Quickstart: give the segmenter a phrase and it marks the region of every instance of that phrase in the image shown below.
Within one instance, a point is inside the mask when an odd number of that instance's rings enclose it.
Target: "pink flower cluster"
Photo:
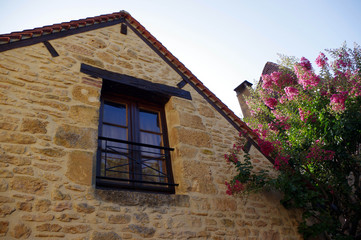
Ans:
[[[299,110],[299,114],[301,119],[303,122],[307,122],[307,121],[309,117],[311,112],[309,110],[306,112],[301,108],[297,109]]]
[[[245,188],[245,186],[238,180],[237,180],[232,184],[231,184],[226,181],[225,180],[225,184],[227,187],[226,194],[229,195],[231,195],[235,193],[243,191]]]
[[[268,156],[273,152],[274,148],[273,144],[270,142],[266,140],[259,139],[258,142],[258,144],[262,153],[266,156]]]
[[[229,164],[229,162],[237,163],[239,161],[235,153],[230,153],[232,154],[225,154],[224,156],[226,160]]]
[[[300,91],[296,88],[292,87],[285,87],[284,89],[287,96],[289,100],[293,100],[294,97],[298,96],[299,92]]]
[[[298,79],[298,83],[303,86],[304,89],[309,89],[313,86],[317,86],[318,85],[320,81],[320,77],[315,74],[312,70],[312,67],[310,62],[306,58],[302,57],[300,63],[295,64],[294,69]]]
[[[272,112],[276,119],[274,122],[268,123],[269,128],[274,131],[279,131],[277,130],[282,129],[287,130],[291,128],[291,126],[287,121],[289,120],[289,116],[286,117],[279,114],[275,111],[272,111]]]
[[[308,70],[299,69],[298,64],[296,64],[294,68],[296,74],[298,78],[298,82],[302,85],[304,89],[309,89],[313,86],[317,86],[319,84],[320,80],[319,76],[315,75],[312,71]]]
[[[274,167],[276,170],[280,170],[279,169],[281,166],[282,165],[288,164],[290,156],[289,158],[289,156],[283,157],[285,156],[277,156],[274,162]]]
[[[300,62],[299,64],[306,70],[311,70],[312,68],[312,66],[309,60],[304,57],[302,57]]]
[[[278,71],[277,71],[270,74],[262,75],[263,87],[265,89],[273,89],[274,86],[277,86],[278,88],[282,88],[285,86],[294,84],[297,81],[289,74]]]
[[[264,101],[265,105],[272,109],[273,109],[277,106],[278,102],[277,99],[270,97],[272,98],[268,98]]]
[[[341,59],[337,59],[335,63],[336,63],[336,67],[339,68],[346,68],[348,65],[348,63]]]
[[[353,80],[351,82],[352,87],[350,91],[350,96],[353,96],[357,97],[361,96],[361,76],[356,73],[357,74],[354,74]]]
[[[327,64],[328,59],[325,55],[325,54],[321,52],[318,57],[317,56],[315,63],[316,61],[317,66],[318,66],[322,68],[323,68],[328,65]]]
[[[330,99],[330,103],[332,107],[333,110],[337,112],[339,111],[343,111],[345,108],[345,102],[347,98],[348,93],[347,91],[337,94],[333,94]]]
[[[318,145],[314,145],[316,146],[311,147],[309,152],[306,157],[307,160],[308,158],[308,161],[314,160],[315,161],[329,161],[333,159],[335,154],[335,152],[330,150],[325,150],[319,147],[321,146]]]

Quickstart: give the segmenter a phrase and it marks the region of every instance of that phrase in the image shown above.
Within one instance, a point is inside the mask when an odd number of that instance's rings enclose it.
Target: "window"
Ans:
[[[170,154],[171,148],[168,147],[168,142],[163,105],[146,101],[143,99],[109,93],[102,92],[100,115],[98,153],[96,173],[96,184],[100,187],[126,188],[140,190],[174,192],[174,183],[171,169]]]

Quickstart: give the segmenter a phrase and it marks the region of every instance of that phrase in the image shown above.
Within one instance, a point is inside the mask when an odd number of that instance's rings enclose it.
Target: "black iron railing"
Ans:
[[[175,149],[160,146],[133,142],[122,140],[103,137],[98,137],[98,149],[97,172],[97,183],[110,183],[114,185],[120,185],[133,188],[154,187],[173,187],[178,185],[173,182],[169,161],[170,161],[170,152]]]

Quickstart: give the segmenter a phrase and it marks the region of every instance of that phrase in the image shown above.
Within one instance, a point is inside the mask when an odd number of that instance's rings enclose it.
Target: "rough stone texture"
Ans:
[[[11,207],[8,205],[2,205],[0,208],[0,217],[4,217],[13,213],[16,209],[12,207]]]
[[[210,135],[206,132],[196,130],[192,130],[184,128],[179,128],[177,129],[177,133],[179,140],[179,142],[183,142],[190,145],[197,147],[211,147],[211,140]]]
[[[8,184],[6,180],[2,179],[0,181],[0,192],[4,192],[7,191],[8,187]]]
[[[51,203],[51,201],[47,199],[42,199],[38,200],[35,204],[35,210],[40,212],[45,213],[49,211]]]
[[[93,232],[90,238],[90,240],[120,240],[122,239],[117,233],[113,232]]]
[[[206,194],[214,194],[217,192],[215,184],[213,183],[213,179],[208,165],[204,163],[191,161],[185,161],[184,164],[184,175],[188,177],[190,181],[187,183],[189,184],[188,189],[189,191],[198,192]]]
[[[29,227],[21,223],[16,225],[15,225],[13,229],[12,230],[11,234],[14,238],[18,239],[21,238],[25,239],[29,238],[30,235],[32,231]]]
[[[95,125],[98,123],[99,113],[98,108],[91,107],[80,105],[76,105],[78,106],[72,106],[70,109],[69,113],[69,117],[71,118],[79,124],[81,124],[85,126],[94,125]]]
[[[130,231],[138,234],[142,237],[145,238],[149,238],[153,236],[155,232],[155,229],[153,228],[145,227],[140,225],[130,224],[129,227]]]
[[[71,148],[90,149],[95,147],[96,145],[96,138],[97,130],[88,128],[81,128],[73,126],[67,125],[63,125],[59,127],[58,126],[55,137],[55,144],[69,148]]]
[[[131,219],[130,215],[110,215],[108,218],[108,223],[113,224],[123,224],[128,223],[132,220]]]
[[[33,208],[33,204],[28,202],[17,202],[17,209],[23,211],[31,212]]]
[[[53,211],[57,212],[61,212],[65,210],[72,209],[72,203],[67,201],[63,202],[60,202],[55,205],[53,209]]]
[[[94,88],[82,85],[77,85],[73,87],[72,96],[73,94],[73,99],[89,105],[97,106],[99,103],[99,99],[100,93],[99,95],[99,90]]]
[[[0,236],[4,236],[7,234],[9,227],[8,229],[9,223],[8,221],[0,221]]]
[[[63,228],[58,224],[54,224],[44,223],[46,224],[37,225],[36,228],[37,231],[41,231],[42,233],[42,231],[53,232],[58,232]]]
[[[86,203],[79,203],[75,205],[75,210],[76,208],[77,212],[82,213],[88,213],[88,214],[93,212],[95,211],[95,207],[93,206],[91,206]]]
[[[62,230],[65,233],[69,233],[73,234],[84,233],[88,232],[91,229],[89,225],[70,225],[68,226],[64,226]]]
[[[26,193],[42,195],[45,190],[46,186],[48,185],[46,181],[42,179],[38,178],[31,177],[25,176],[15,176],[10,183],[10,186],[12,190],[14,190]]]
[[[32,167],[15,167],[14,169],[13,167],[13,172],[15,173],[27,175],[33,176],[34,175],[34,171]]]
[[[53,220],[54,218],[54,216],[50,214],[35,214],[37,215],[31,214],[25,214],[22,216],[22,220],[27,221],[43,222],[47,222]]]
[[[37,119],[30,119],[26,118],[25,120],[24,118],[21,127],[21,131],[24,132],[28,132],[34,134],[36,133],[40,133],[44,134],[48,132],[47,131],[46,127],[48,123],[48,122],[41,121]]]
[[[234,172],[224,160],[223,155],[232,145],[237,132],[213,107],[188,84],[183,89],[190,92],[192,100],[172,96],[164,106],[170,146],[176,150],[170,153],[175,183],[179,184],[175,189],[176,194],[163,194],[94,188],[100,100],[102,80],[80,72],[80,65],[84,63],[110,71],[174,87],[183,79],[128,27],[128,35],[119,33],[120,24],[50,40],[59,57],[52,57],[42,43],[0,52],[0,231],[1,239],[67,239],[71,240],[164,239],[301,239],[296,230],[300,212],[286,210],[279,202],[279,195],[266,193],[248,196],[247,200],[226,195],[225,180],[229,180]],[[253,146],[250,152],[254,164],[259,169],[273,167]]]
[[[52,200],[70,200],[70,196],[69,194],[65,194],[58,189],[54,189],[51,194]]]
[[[94,153],[78,151],[74,151],[69,154],[68,166],[66,176],[71,180],[76,183],[86,185],[90,185],[92,180],[92,166]]]
[[[72,220],[76,220],[80,218],[81,217],[77,214],[68,214],[64,213],[66,214],[62,214],[57,217],[58,220],[62,222],[71,222]]]
[[[10,143],[19,144],[33,144],[36,142],[36,138],[33,136],[28,135],[14,132],[15,133],[10,133],[2,131],[1,133],[0,131],[0,142]]]

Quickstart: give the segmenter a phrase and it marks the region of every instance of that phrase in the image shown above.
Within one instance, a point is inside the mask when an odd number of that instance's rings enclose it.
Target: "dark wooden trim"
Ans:
[[[48,41],[44,41],[43,43],[46,47],[48,51],[49,51],[52,56],[52,57],[56,57],[59,56],[59,55],[55,49]]]
[[[181,89],[187,84],[187,81],[183,80],[177,84],[177,87]]]
[[[252,145],[253,144],[249,141],[247,141],[243,148],[244,152],[248,153],[249,152]]]
[[[152,82],[126,75],[108,71],[103,69],[98,68],[85,64],[81,64],[81,68],[80,71],[93,77],[97,77],[116,82],[133,87],[147,91],[157,93],[162,95],[171,96],[175,96],[183,98],[190,100],[192,99],[190,93],[190,92],[174,87],[169,86]]]
[[[16,48],[21,47],[32,45],[42,42],[51,40],[68,36],[93,30],[100,28],[111,26],[124,22],[124,18],[120,18],[112,21],[90,25],[91,26],[80,27],[75,29],[71,29],[67,30],[40,36],[23,40],[21,40],[5,44],[0,44],[0,52],[1,52]]]
[[[125,35],[127,35],[127,25],[123,23],[121,24],[121,28],[120,32]]]

